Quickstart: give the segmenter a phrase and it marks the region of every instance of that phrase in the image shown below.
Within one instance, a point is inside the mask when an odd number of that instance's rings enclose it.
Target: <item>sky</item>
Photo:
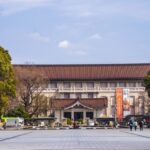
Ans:
[[[35,64],[90,64],[135,63],[150,63],[150,0],[0,0],[0,45],[9,51],[12,58],[12,64],[24,64],[28,63]]]

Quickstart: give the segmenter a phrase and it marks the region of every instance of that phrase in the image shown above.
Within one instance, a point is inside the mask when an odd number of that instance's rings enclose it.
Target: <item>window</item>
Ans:
[[[88,98],[93,98],[94,97],[93,93],[88,93]]]
[[[105,82],[101,82],[100,85],[100,87],[107,87],[107,83]]]
[[[135,87],[136,86],[135,82],[129,82],[128,85],[128,87]]]
[[[68,93],[64,93],[64,97],[65,99],[69,99],[70,98],[70,94]]]
[[[94,83],[92,82],[88,82],[87,84],[87,88],[94,88]]]
[[[131,96],[130,99],[130,105],[133,106],[135,105],[135,96]]]
[[[137,85],[137,87],[142,87],[143,85],[143,83],[142,82],[138,82]]]
[[[110,87],[116,87],[116,83],[114,82],[110,82]]]
[[[75,85],[76,88],[82,88],[82,83],[80,82],[76,82]]]
[[[76,98],[81,98],[81,93],[77,93],[76,96]]]
[[[126,83],[124,82],[119,82],[119,87],[126,87]]]
[[[65,98],[64,97],[64,95],[60,93],[58,98],[61,99]]]
[[[130,109],[130,113],[131,115],[135,115],[135,106],[131,106]]]
[[[115,100],[115,96],[111,96],[110,100],[111,98],[111,106],[115,106],[115,102],[116,104]]]
[[[142,116],[144,113],[144,98],[145,97],[141,96],[139,98],[139,112]]]
[[[70,88],[70,82],[64,82],[63,84],[64,88]]]
[[[86,117],[90,119],[93,119],[93,112],[86,112]]]
[[[57,88],[57,83],[55,82],[51,82],[50,87],[53,88]]]
[[[111,113],[112,117],[115,117],[115,106],[111,106]]]
[[[64,112],[64,118],[68,118],[71,119],[71,112]]]

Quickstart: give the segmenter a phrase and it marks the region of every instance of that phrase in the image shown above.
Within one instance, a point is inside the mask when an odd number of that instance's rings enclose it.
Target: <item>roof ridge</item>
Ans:
[[[13,66],[38,66],[36,67],[44,66],[42,67],[47,66],[57,66],[55,67],[59,66],[63,66],[67,67],[74,66],[132,66],[130,65],[134,66],[138,66],[139,64],[139,66],[144,65],[150,65],[150,63],[119,63],[121,64],[117,63],[119,64],[115,63],[113,64],[13,64]]]

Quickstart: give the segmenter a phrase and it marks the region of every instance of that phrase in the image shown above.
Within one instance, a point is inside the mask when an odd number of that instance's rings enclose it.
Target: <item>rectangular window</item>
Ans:
[[[135,96],[130,96],[130,106],[134,106],[135,104]]]
[[[111,96],[110,100],[111,98],[111,106],[115,106],[115,96]]]
[[[81,93],[77,93],[76,96],[76,98],[82,98],[82,97]]]
[[[124,82],[119,82],[119,87],[126,87],[126,83]]]
[[[75,85],[76,88],[82,88],[82,83],[80,82],[76,82]]]
[[[94,94],[92,93],[88,93],[88,98],[93,98],[94,96]]]
[[[94,88],[94,83],[92,82],[88,82],[87,84],[87,88],[91,88],[89,89]]]
[[[86,112],[86,118],[93,119],[93,112]]]
[[[137,85],[137,87],[143,87],[143,83],[142,82],[138,82]]]
[[[64,118],[68,118],[71,119],[71,112],[64,112]]]
[[[111,106],[111,113],[112,117],[115,117],[115,106]]]
[[[70,82],[64,82],[63,84],[64,88],[70,88]]]
[[[60,93],[58,98],[61,99],[65,98],[64,97],[64,95]]]
[[[128,87],[136,87],[136,83],[134,82],[129,82],[128,85]]]
[[[114,82],[110,82],[110,87],[116,87],[116,83]]]
[[[107,87],[108,86],[106,82],[101,82],[100,85],[100,87]]]
[[[70,94],[68,93],[64,93],[64,97],[65,99],[69,99],[70,98]]]
[[[51,88],[57,88],[57,82],[51,82],[50,85]]]
[[[135,115],[135,106],[131,106],[130,109],[130,113],[131,115]]]

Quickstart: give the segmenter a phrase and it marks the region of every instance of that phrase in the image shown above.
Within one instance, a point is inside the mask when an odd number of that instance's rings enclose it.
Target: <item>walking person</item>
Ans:
[[[134,128],[136,132],[137,126],[138,124],[136,120],[134,122]]]
[[[131,119],[129,122],[130,131],[132,131],[133,125],[133,121]]]
[[[143,129],[143,123],[142,119],[139,123],[140,131],[144,130]]]
[[[3,129],[6,130],[6,122],[4,121],[3,125]]]

